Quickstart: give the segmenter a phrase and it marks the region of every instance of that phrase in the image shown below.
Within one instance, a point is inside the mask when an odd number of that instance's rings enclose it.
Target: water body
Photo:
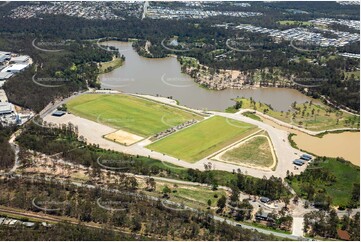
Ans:
[[[241,97],[252,98],[257,101],[272,105],[273,108],[280,111],[287,111],[294,101],[300,103],[311,100],[309,97],[295,90],[286,88],[264,88],[237,90],[228,89],[220,91],[210,90],[201,87],[190,77],[187,74],[181,73],[181,66],[175,57],[170,57],[157,59],[140,57],[128,42],[109,41],[105,44],[118,48],[120,53],[126,57],[125,63],[120,67],[107,74],[100,75],[100,80],[102,84],[102,88],[106,88],[126,92],[142,94],[157,95],[168,97],[172,96],[173,99],[178,100],[181,105],[197,109],[217,110],[222,111],[228,107],[234,105],[232,98]]]
[[[291,133],[295,133],[297,136],[292,137],[293,141],[297,144],[297,147],[301,149],[312,153],[319,156],[334,157],[341,157],[349,161],[355,165],[360,166],[360,132],[353,132],[331,133],[323,135],[322,138],[317,137],[309,135],[297,130],[284,127],[279,125],[271,120],[262,118],[263,122],[271,125],[279,129],[287,131]]]

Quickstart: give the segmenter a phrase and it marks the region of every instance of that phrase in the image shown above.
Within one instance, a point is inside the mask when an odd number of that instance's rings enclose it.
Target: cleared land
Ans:
[[[148,146],[147,148],[184,160],[190,162],[194,162],[206,157],[219,150],[249,135],[259,129],[253,125],[237,121],[224,118],[225,117],[215,116],[167,137]]]
[[[143,139],[143,137],[138,136],[122,130],[118,130],[118,131],[105,135],[104,137],[110,140],[127,146],[137,142]]]
[[[251,137],[233,148],[230,149],[220,156],[220,160],[223,161],[237,164],[238,166],[243,164],[249,166],[263,167],[267,168],[271,167],[274,163],[274,161],[271,149],[272,149],[266,136],[264,135],[258,135]]]
[[[211,207],[216,207],[218,199],[223,195],[227,197],[227,193],[224,190],[220,189],[214,191],[209,188],[197,186],[175,185],[171,183],[164,183],[156,187],[156,193],[162,193],[164,187],[166,186],[171,189],[170,198],[171,201],[183,203],[189,206],[201,209],[204,209],[208,207],[208,200],[211,200]]]
[[[189,112],[157,102],[147,100],[124,94],[86,94],[75,98],[68,102],[67,106],[69,111],[78,116],[119,129],[144,137],[147,137],[172,127],[193,119],[200,120],[204,118],[194,113]]]
[[[286,112],[280,112],[272,109],[269,105],[254,101],[249,99],[243,98],[239,98],[234,100],[242,102],[241,108],[246,109],[253,109],[268,115],[275,118],[279,120],[290,124],[299,126],[312,131],[318,131],[334,129],[341,128],[358,128],[360,120],[358,116],[343,112],[321,104],[316,104],[308,102],[301,104],[297,104]]]

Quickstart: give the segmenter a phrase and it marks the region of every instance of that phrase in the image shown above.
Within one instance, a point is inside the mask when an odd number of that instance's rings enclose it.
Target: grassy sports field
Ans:
[[[185,121],[193,119],[201,120],[203,117],[199,115],[163,104],[124,94],[85,94],[70,100],[67,104],[68,110],[75,115],[119,129],[144,137],[147,137],[167,129],[185,122]]]
[[[258,129],[256,126],[242,122],[237,121],[218,116],[210,118],[165,138],[146,147],[148,148],[189,162],[194,162],[206,157],[219,150],[253,133]]]

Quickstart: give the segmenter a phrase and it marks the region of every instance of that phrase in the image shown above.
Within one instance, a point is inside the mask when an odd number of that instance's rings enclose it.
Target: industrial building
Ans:
[[[5,115],[12,114],[14,111],[13,105],[11,103],[5,102],[0,102],[0,116]]]
[[[0,71],[3,72],[18,73],[20,72],[29,66],[29,64],[27,63],[25,64],[13,64],[6,67],[2,70]]]
[[[28,62],[30,59],[30,57],[29,56],[23,55],[24,56],[19,56],[13,57],[10,59],[10,63],[11,62],[19,64],[28,64]]]
[[[9,52],[4,52],[0,51],[0,63],[1,63],[10,59],[11,57],[11,53]]]
[[[0,72],[0,81],[3,80],[5,80],[9,78],[13,75],[11,72]]]

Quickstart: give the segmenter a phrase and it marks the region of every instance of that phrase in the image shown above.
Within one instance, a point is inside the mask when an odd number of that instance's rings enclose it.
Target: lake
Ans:
[[[175,57],[159,58],[145,58],[138,55],[129,42],[110,41],[105,44],[118,48],[120,53],[125,56],[126,59],[123,65],[109,73],[100,75],[100,80],[103,88],[107,88],[124,92],[154,95],[159,95],[165,97],[171,97],[176,100],[178,100],[181,105],[197,109],[202,109],[222,111],[228,107],[234,105],[232,98],[241,97],[252,98],[257,101],[272,105],[273,108],[280,111],[288,111],[292,102],[302,103],[312,99],[294,89],[284,88],[268,88],[246,89],[241,90],[229,89],[220,91],[210,90],[201,87],[188,75],[181,72],[181,66]]]

